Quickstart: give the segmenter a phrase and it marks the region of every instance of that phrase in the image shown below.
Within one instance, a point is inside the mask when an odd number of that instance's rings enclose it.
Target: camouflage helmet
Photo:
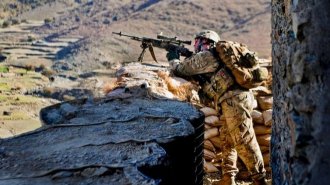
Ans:
[[[220,36],[214,31],[210,30],[204,30],[202,31],[197,34],[196,33],[195,39],[198,38],[205,38],[210,40],[214,42],[215,43],[219,41],[220,40]]]

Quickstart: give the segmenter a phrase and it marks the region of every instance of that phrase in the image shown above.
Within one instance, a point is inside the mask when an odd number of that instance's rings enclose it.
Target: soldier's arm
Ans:
[[[175,74],[186,76],[189,76],[199,74],[208,73],[216,71],[219,65],[219,64],[216,58],[210,51],[203,51],[205,52],[200,52],[191,56],[191,57],[184,59],[186,60],[180,61],[179,59],[175,59],[171,61],[170,60],[170,65]]]

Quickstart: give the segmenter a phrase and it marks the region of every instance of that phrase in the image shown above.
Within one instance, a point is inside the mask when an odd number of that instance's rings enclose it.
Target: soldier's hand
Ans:
[[[166,56],[167,60],[170,61],[175,59],[179,59],[180,57],[180,55],[178,51],[176,50],[169,50]]]
[[[254,80],[257,82],[261,82],[268,79],[268,70],[265,68],[258,68],[256,69],[251,72],[253,77],[253,81]]]

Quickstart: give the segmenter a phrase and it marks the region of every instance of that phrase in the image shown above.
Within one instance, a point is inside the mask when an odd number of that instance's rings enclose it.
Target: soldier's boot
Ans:
[[[259,179],[254,179],[253,181],[253,185],[268,185],[268,183],[267,183],[265,178],[264,177]]]
[[[235,181],[235,177],[227,174],[223,175],[223,178],[219,181],[218,185],[236,185]]]

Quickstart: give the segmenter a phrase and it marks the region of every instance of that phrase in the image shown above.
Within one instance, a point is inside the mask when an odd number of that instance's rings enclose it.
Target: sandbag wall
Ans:
[[[272,113],[273,98],[272,95],[258,95],[260,96],[256,96],[256,97],[258,104],[258,109],[253,110],[252,115],[254,125],[254,129],[256,134],[257,140],[259,144],[263,157],[264,162],[267,172],[270,172],[270,141],[271,137]]]
[[[263,91],[259,89],[264,89],[266,88],[262,87],[260,88],[256,88],[256,91],[253,91],[255,96],[256,101],[252,115],[254,128],[259,145],[262,152],[266,169],[270,174],[270,142],[271,134],[272,114],[272,110],[273,98],[269,90]],[[208,107],[204,107],[200,109],[205,115],[204,154],[204,166],[205,172],[209,173],[221,171],[220,165],[221,161],[221,143],[220,138],[221,132],[221,127],[225,122],[224,116],[219,114],[215,109]],[[246,171],[244,165],[238,161],[238,168],[242,171]]]

